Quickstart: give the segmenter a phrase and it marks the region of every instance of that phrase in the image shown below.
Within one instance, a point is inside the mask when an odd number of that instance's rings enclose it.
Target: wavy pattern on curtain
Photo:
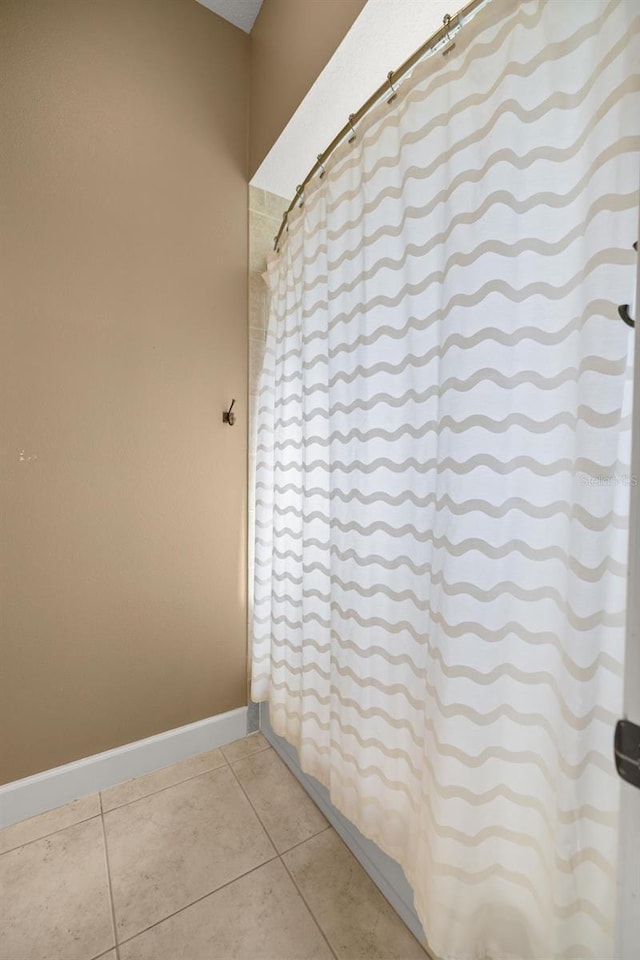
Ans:
[[[434,56],[415,70],[392,105],[382,104],[360,125],[356,142],[340,147],[290,219],[287,240],[268,268],[272,302],[258,418],[253,698],[269,700],[273,728],[298,748],[303,769],[328,785],[334,804],[404,867],[432,951],[446,958],[612,958],[618,787],[612,759],[612,730],[621,709],[624,644],[632,338],[614,306],[630,299],[634,279],[639,173],[640,47],[637,3],[600,0],[495,0],[461,31],[450,56]]]

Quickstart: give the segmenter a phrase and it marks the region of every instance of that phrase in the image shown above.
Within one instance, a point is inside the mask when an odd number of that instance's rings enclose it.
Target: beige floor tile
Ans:
[[[162,789],[221,766],[225,765],[225,759],[220,749],[216,749],[176,763],[170,766],[143,776],[122,783],[102,791],[102,807],[105,812],[156,792]]]
[[[328,960],[332,955],[303,901],[279,859],[265,865],[166,920],[120,947],[120,960],[244,960]]]
[[[233,764],[233,769],[265,827],[278,851],[282,852],[324,830],[329,825],[323,815],[274,750],[270,749],[255,754]]]
[[[246,737],[228,744],[222,748],[224,755],[229,762],[233,762],[268,748],[269,744],[261,733],[257,732]]]
[[[425,960],[426,955],[419,944],[333,829],[328,830],[283,855],[283,859],[316,919],[321,926],[339,960],[418,960]]]
[[[4,853],[19,846],[41,838],[72,825],[89,819],[100,814],[100,803],[98,794],[93,794],[66,804],[53,810],[17,823],[0,831],[0,854]]]
[[[98,817],[69,827],[50,836],[19,847],[0,857],[0,957],[10,960],[89,960],[109,950],[114,944],[102,826]]]
[[[127,939],[154,923],[272,858],[276,853],[229,767],[225,766],[106,813],[104,817],[117,928],[119,940]]]

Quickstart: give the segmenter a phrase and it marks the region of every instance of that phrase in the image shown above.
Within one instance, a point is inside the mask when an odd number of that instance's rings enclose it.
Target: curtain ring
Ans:
[[[449,31],[449,26],[452,20],[451,14],[446,14],[443,19],[443,26],[445,31],[444,48],[442,51],[443,58],[447,56],[452,52],[456,45]]]
[[[301,208],[304,204],[304,195],[303,197],[304,186],[299,184],[296,188],[296,195],[299,199],[298,207]]]
[[[317,157],[317,161],[321,169],[321,173],[319,174],[319,178],[322,179],[325,175],[326,171],[323,165],[322,158],[322,154],[318,154]]]
[[[355,114],[349,114],[348,121],[352,131],[352,135],[348,139],[348,143],[351,143],[355,141],[357,135],[354,123]]]
[[[390,104],[397,98],[397,92],[392,82],[392,78],[394,75],[394,71],[390,71],[387,76],[388,83],[390,88],[393,94],[388,98],[387,103]]]

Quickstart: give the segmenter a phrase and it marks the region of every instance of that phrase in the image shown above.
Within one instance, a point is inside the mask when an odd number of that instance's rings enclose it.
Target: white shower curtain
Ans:
[[[252,697],[269,701],[272,726],[298,748],[302,767],[327,785],[335,805],[405,868],[431,950],[442,958],[612,958],[618,789],[612,754],[612,730],[621,710],[624,646],[632,338],[615,305],[632,299],[639,178],[640,50],[638,4],[627,0],[494,0],[461,30],[449,55],[436,54],[419,66],[391,104],[381,103],[359,127],[354,143],[341,145],[309,188],[268,271],[272,302],[258,417]]]

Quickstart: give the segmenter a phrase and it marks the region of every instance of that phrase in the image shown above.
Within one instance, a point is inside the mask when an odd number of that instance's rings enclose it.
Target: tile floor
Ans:
[[[0,831],[0,960],[307,960],[425,960],[426,954],[262,735],[258,734],[109,789]]]

